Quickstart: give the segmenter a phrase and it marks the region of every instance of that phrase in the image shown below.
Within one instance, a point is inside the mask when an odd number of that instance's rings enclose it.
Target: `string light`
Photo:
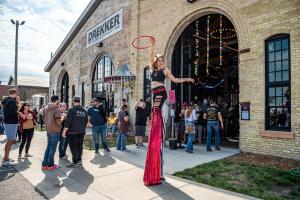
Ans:
[[[196,26],[195,33],[195,35],[198,37],[196,37],[195,42],[195,59],[194,63],[195,67],[194,70],[195,68],[194,72],[195,76],[198,76],[199,72],[199,56],[200,58],[199,51],[199,40],[200,39],[196,38],[199,37],[199,22],[197,19],[195,26]]]
[[[208,15],[207,20],[207,56],[206,71],[207,75],[209,75],[209,46],[210,32],[209,26],[210,24],[210,15]]]
[[[220,25],[219,29],[220,27],[219,31],[220,35],[219,33],[220,41],[220,65],[221,67],[223,63],[222,58],[223,60],[222,56],[222,52],[223,40],[223,36],[222,38],[223,34],[223,26],[222,15],[220,15]]]

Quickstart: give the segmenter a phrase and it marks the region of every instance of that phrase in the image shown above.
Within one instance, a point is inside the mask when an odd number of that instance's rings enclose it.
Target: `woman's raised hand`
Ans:
[[[186,82],[189,82],[194,83],[196,81],[194,79],[190,78],[186,78]]]
[[[149,40],[151,44],[151,47],[153,47],[155,43],[155,39],[151,37],[150,36]]]

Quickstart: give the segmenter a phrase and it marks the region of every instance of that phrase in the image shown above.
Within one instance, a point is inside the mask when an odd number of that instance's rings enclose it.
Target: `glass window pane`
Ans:
[[[269,73],[269,82],[275,82],[275,73]]]
[[[269,113],[269,125],[272,127],[276,126],[276,108],[270,108]]]
[[[284,50],[283,52],[282,50],[282,60],[287,60],[288,58],[288,50]],[[277,54],[276,55],[277,57]],[[276,59],[277,59],[277,58],[276,57]]]
[[[269,106],[275,106],[275,97],[269,97]]]
[[[275,57],[276,57],[276,61],[282,60],[281,59],[281,51],[277,51]]]
[[[284,71],[282,72],[283,74],[282,80],[284,81],[288,81],[289,79],[289,71]]]
[[[282,76],[281,78],[282,73],[280,72],[276,72],[276,82],[278,82],[282,81]]]
[[[277,61],[276,64],[276,71],[281,71],[281,61]]]
[[[283,41],[282,39],[282,49],[288,49],[288,39],[284,39]]]
[[[269,88],[269,96],[271,97],[275,96],[275,88],[273,87],[271,88]]]
[[[287,60],[283,61],[282,62],[282,70],[289,70],[289,61]]]
[[[270,64],[269,62],[269,72],[271,72],[275,71],[275,62],[271,62]]]
[[[277,112],[278,123],[278,127],[285,127],[286,125],[287,120],[287,116],[283,109],[281,108],[279,108]]]
[[[275,54],[273,53],[269,53],[269,60],[267,61],[271,62],[275,60],[274,57]]]
[[[282,96],[282,87],[276,87],[276,94],[277,98],[278,96]]]
[[[276,106],[281,106],[282,104],[282,102],[283,98],[281,97],[276,97]]]
[[[288,106],[288,104],[287,97],[283,97],[283,104],[284,106]]]
[[[269,42],[268,45],[268,51],[270,52],[274,51],[274,42]]]
[[[281,50],[281,40],[277,41],[275,43],[275,49],[276,51]]]

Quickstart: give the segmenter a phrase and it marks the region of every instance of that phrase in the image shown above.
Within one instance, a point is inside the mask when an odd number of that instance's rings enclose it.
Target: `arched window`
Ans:
[[[93,76],[92,95],[93,99],[95,97],[105,97],[104,78],[112,75],[112,71],[113,65],[111,58],[107,56],[101,56],[96,63],[94,70]]]
[[[69,102],[69,77],[67,72],[66,72],[63,77],[61,85],[61,102],[65,102],[67,105]]]
[[[271,130],[282,130],[291,131],[291,104],[290,100],[291,94],[290,85],[290,40],[289,35],[281,34],[282,35],[277,35],[270,38],[265,42],[265,49],[266,53],[265,55],[266,69],[265,70],[266,78],[266,129]]]

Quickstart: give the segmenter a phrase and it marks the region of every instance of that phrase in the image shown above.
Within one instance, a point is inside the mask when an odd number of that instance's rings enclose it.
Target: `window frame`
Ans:
[[[104,54],[97,59],[97,61],[94,66],[94,70],[92,80],[92,96],[94,96],[97,94],[105,92],[104,81],[105,77],[110,76],[112,75],[113,67],[113,62],[111,57],[105,54]],[[101,71],[98,70],[101,69]]]
[[[291,112],[291,52],[290,35],[288,34],[277,34],[279,35],[272,36],[265,40],[265,128],[266,130],[275,131],[281,131],[290,132],[291,130],[291,117],[292,119]],[[289,109],[290,113],[289,120],[289,125],[286,127],[278,127],[278,125],[275,127],[270,126],[270,112],[271,108],[275,108],[277,113],[277,109],[280,108],[284,109],[285,108]],[[276,96],[276,88],[278,87],[285,88],[285,87],[289,88],[289,93],[290,91],[289,98],[289,105],[288,107],[282,106],[284,105],[278,106],[276,104],[276,98],[281,96]],[[280,47],[281,57],[280,61],[281,63],[281,67],[280,71],[281,75],[281,81],[276,81],[276,72],[278,72],[276,68],[276,51],[277,53],[275,46],[276,41],[281,41],[281,49]],[[269,70],[270,66],[269,57],[269,45],[272,41],[274,44],[274,52],[274,61],[270,61],[274,63],[274,81],[272,82],[269,81],[269,74],[270,74]],[[286,60],[282,60],[282,55],[285,50],[289,51],[288,52],[288,80],[287,81],[283,81],[283,72],[287,70],[283,70],[282,67],[282,62]],[[275,105],[270,107],[269,102],[270,97],[269,90],[270,88],[275,88]],[[284,40],[287,39],[288,43],[288,48],[283,50],[282,47],[282,41]],[[284,92],[282,89],[281,93],[282,91],[281,97],[284,97]]]

